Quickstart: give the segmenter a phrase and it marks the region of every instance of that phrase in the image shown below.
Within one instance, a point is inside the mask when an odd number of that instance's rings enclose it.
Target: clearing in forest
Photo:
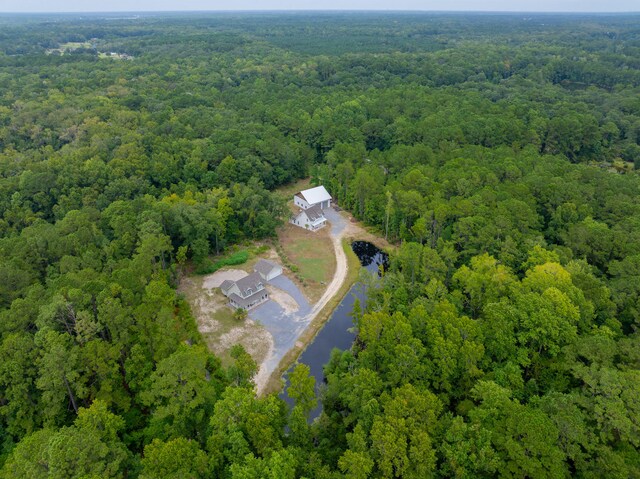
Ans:
[[[282,186],[276,190],[277,194],[288,200],[290,200],[293,195],[298,192],[312,187],[310,182],[310,178],[306,178],[289,184]]]
[[[278,240],[274,250],[262,251],[243,264],[221,269],[212,274],[183,279],[180,290],[191,303],[200,331],[211,350],[227,364],[230,360],[229,351],[234,344],[242,344],[258,365],[259,371],[255,379],[258,392],[277,389],[281,372],[303,349],[321,327],[341,298],[355,280],[355,275],[348,275],[348,271],[357,268],[357,264],[349,266],[345,250],[353,239],[368,240],[380,245],[382,240],[351,221],[350,215],[329,208],[324,211],[329,224],[320,230],[312,232],[287,223],[278,230]],[[219,287],[224,280],[237,280],[252,272],[255,264],[262,257],[283,265],[283,274],[266,284],[271,299],[250,310],[247,318],[243,320],[236,319]],[[289,190],[298,190],[309,185],[307,180],[291,186]]]
[[[335,295],[346,276],[346,263],[340,240],[346,221],[338,215],[333,221],[342,225],[338,230],[329,225],[320,231],[312,232],[287,224],[279,230],[277,252],[272,249],[252,258],[243,264],[221,269],[210,275],[186,277],[182,280],[179,290],[190,303],[200,331],[210,350],[220,357],[225,365],[230,363],[229,351],[234,344],[242,344],[260,367],[256,382],[259,392],[263,389],[272,373],[278,366],[281,360],[296,344],[299,338],[331,297]],[[250,310],[248,317],[242,320],[236,319],[219,287],[226,280],[237,280],[249,274],[261,256],[283,265],[283,274],[267,284],[270,300]],[[340,265],[337,269],[336,251],[339,247]],[[293,266],[293,271],[287,266]]]
[[[284,254],[283,262],[293,264],[298,270],[291,279],[297,279],[311,302],[316,302],[322,295],[328,283],[332,278],[336,269],[336,259],[334,249],[330,235],[331,231],[329,225],[315,232],[306,230],[290,224],[286,224],[278,232],[278,240],[281,247],[280,251]]]

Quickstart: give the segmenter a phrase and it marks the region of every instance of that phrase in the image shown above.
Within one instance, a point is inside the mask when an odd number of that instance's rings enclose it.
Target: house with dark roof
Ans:
[[[268,281],[282,274],[283,270],[281,266],[268,260],[260,259],[254,267],[254,271],[260,275],[264,281]]]
[[[268,300],[268,293],[265,287],[265,281],[259,273],[255,272],[247,276],[236,281],[226,280],[221,284],[220,288],[223,294],[229,298],[229,304],[235,308],[240,308],[248,310]]]
[[[306,209],[302,209],[295,215],[290,218],[290,223],[308,230],[315,231],[323,227],[328,223],[321,208],[317,205],[313,205]]]

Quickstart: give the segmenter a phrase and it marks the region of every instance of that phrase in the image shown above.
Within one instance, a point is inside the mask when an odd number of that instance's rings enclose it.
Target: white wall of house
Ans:
[[[301,211],[295,216],[290,220],[290,223],[305,228],[305,225],[310,223],[310,222],[305,212],[306,211]]]
[[[247,310],[251,309],[256,306],[263,303],[269,299],[268,294],[265,290],[264,292],[265,293],[260,296],[255,298],[246,308]],[[240,307],[244,309],[244,306],[241,306],[231,299],[230,298],[229,305],[235,309],[239,308]]]
[[[305,211],[301,211],[298,215],[290,219],[290,223],[305,229],[315,231],[323,227],[327,224],[326,218],[320,223],[314,225],[312,221],[308,217]]]
[[[312,206],[313,206],[303,199],[298,197],[299,196],[294,196],[294,204],[302,209],[307,209]],[[320,202],[316,203],[321,209],[325,209],[330,207],[331,205],[331,200],[327,200]]]
[[[270,271],[266,278],[267,281],[272,279],[282,274],[283,271],[281,266],[278,265]]]
[[[306,209],[310,207],[309,203],[303,199],[297,196],[294,196],[294,204],[299,207],[303,209]]]

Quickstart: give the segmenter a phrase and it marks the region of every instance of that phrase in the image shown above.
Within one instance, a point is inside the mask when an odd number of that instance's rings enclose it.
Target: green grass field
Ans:
[[[283,250],[291,263],[297,266],[299,276],[305,280],[304,289],[311,300],[316,301],[322,294],[328,282],[332,279],[336,266],[336,261],[333,246],[329,234],[328,227],[316,232],[308,231],[287,223],[278,233],[279,240]]]
[[[320,283],[330,281],[335,267],[335,259],[333,254],[333,250],[330,244],[331,250],[318,248],[317,240],[309,239],[291,247],[289,250],[292,257],[295,257],[295,262],[298,266],[300,270],[300,274],[307,279]]]

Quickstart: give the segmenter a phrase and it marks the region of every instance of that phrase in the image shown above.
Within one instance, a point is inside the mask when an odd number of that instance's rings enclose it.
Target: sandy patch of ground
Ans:
[[[281,265],[281,261],[280,258],[275,249],[271,248],[271,249],[267,251],[265,255],[266,256],[265,260],[266,259]]]
[[[196,313],[198,320],[198,330],[202,333],[213,333],[219,330],[221,326],[218,320],[214,319],[213,314],[221,308],[226,307],[226,298],[211,294],[211,295],[208,294],[206,298],[203,297],[196,299],[196,305],[198,309]]]
[[[196,277],[193,278],[183,278],[179,287],[178,291],[186,296],[192,307],[192,311],[196,319],[199,332],[204,335],[214,333],[220,330],[221,326],[219,321],[215,319],[215,313],[226,306],[226,298],[220,293],[210,289],[208,290],[203,287],[203,279]]]
[[[220,336],[216,342],[217,344],[212,348],[216,354],[223,354],[237,344],[241,344],[256,362],[259,367],[269,355],[273,347],[273,339],[270,333],[264,328],[258,325],[253,320],[245,320],[237,327]]]
[[[220,357],[225,365],[230,363],[229,349],[236,344],[241,344],[256,362],[260,366],[271,353],[273,346],[273,339],[271,335],[266,329],[249,318],[239,321],[233,317],[233,311],[228,305],[227,299],[217,287],[226,279],[236,280],[248,275],[244,270],[222,270],[203,278],[199,277],[183,278],[178,291],[186,296],[192,307],[192,311],[196,319],[198,329],[210,350],[215,354]]]
[[[262,393],[268,382],[270,378],[272,373],[271,369],[267,367],[264,361],[259,367],[257,374],[254,377],[254,383],[256,386],[256,394],[259,395]]]
[[[348,213],[344,211],[337,213],[345,219],[345,225],[341,236],[347,238],[353,238],[354,240],[367,241],[384,250],[389,250],[394,248],[389,242],[382,237],[369,231],[359,222],[352,222],[352,216]]]
[[[202,287],[206,289],[210,289],[219,287],[222,283],[226,280],[236,281],[246,276],[247,276],[247,272],[237,269],[224,269],[215,272],[215,273],[205,276],[202,281]]]
[[[288,315],[289,314],[299,311],[299,307],[297,303],[292,296],[278,288],[273,286],[274,285],[267,284],[266,288],[269,294],[270,299],[278,303]]]

